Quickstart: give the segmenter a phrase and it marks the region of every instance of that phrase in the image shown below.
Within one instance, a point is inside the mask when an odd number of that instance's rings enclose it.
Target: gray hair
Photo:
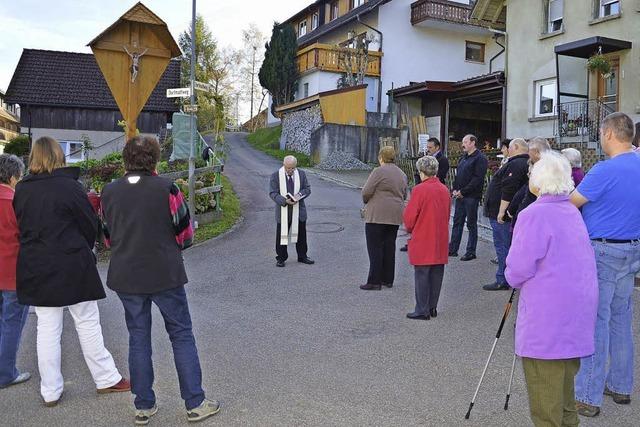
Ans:
[[[432,156],[424,156],[417,160],[416,165],[416,169],[420,172],[424,173],[428,177],[434,177],[437,173],[439,164],[437,159]]]
[[[625,143],[633,141],[635,131],[633,122],[629,116],[620,112],[615,112],[605,117],[601,125],[601,128],[603,132],[610,130],[612,131],[615,138]]]
[[[522,138],[516,138],[511,140],[508,146],[510,148],[513,146],[515,146],[522,150],[527,150],[529,146],[529,144]]]
[[[566,148],[560,151],[566,157],[570,164],[572,168],[582,168],[581,153],[577,149],[573,148]]]
[[[540,160],[534,164],[531,172],[530,181],[531,185],[539,190],[539,194],[559,195],[568,194],[574,189],[574,185],[571,174],[571,167],[568,160],[564,156],[557,152],[553,151],[547,151],[541,155]]]
[[[16,156],[12,154],[2,154],[0,157],[0,183],[6,184],[10,183],[12,177],[18,179],[24,174],[25,166],[21,159]]]
[[[283,160],[283,164],[289,163],[293,163],[297,165],[297,159],[295,156],[291,155],[286,155]]]
[[[547,151],[551,151],[551,147],[547,139],[542,137],[534,137],[529,141],[528,145],[530,150],[535,150],[539,153],[541,154]]]

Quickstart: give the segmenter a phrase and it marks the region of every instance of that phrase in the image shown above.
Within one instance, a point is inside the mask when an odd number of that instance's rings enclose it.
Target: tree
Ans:
[[[240,76],[238,84],[241,93],[244,99],[250,103],[250,119],[254,114],[254,108],[258,103],[262,95],[262,91],[259,86],[257,76],[264,57],[264,51],[265,37],[255,23],[251,23],[247,29],[243,30],[243,47],[239,52],[241,60]]]
[[[226,67],[222,60],[217,43],[202,16],[198,15],[196,19],[196,47],[195,80],[214,85],[213,93],[196,91],[196,102],[198,106],[198,122],[201,130],[215,130],[223,128],[226,118],[224,106],[223,94],[215,89],[220,86],[221,75],[220,68]],[[181,68],[181,78],[183,86],[189,86],[191,73],[191,33],[189,29],[179,35],[179,45],[183,52]]]
[[[29,137],[26,135],[20,135],[10,140],[5,146],[4,149],[4,153],[9,154],[13,154],[19,157],[23,157],[29,155],[30,148]]]
[[[297,40],[295,32],[291,25],[274,23],[270,42],[265,45],[265,55],[263,63],[259,73],[260,84],[270,92],[272,99],[272,114],[275,114],[276,107],[293,101],[295,96],[299,77],[299,72],[297,62]]]

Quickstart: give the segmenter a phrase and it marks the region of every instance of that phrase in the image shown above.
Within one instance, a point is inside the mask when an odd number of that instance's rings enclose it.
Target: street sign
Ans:
[[[213,92],[213,88],[210,84],[197,81],[194,81],[194,87],[197,91],[198,90],[206,92]]]
[[[430,137],[429,134],[418,134],[419,147],[419,151],[425,154],[426,154],[427,150],[427,144]]]
[[[188,97],[192,96],[191,95],[191,89],[188,87],[184,88],[177,88],[167,89],[166,94],[167,98]]]
[[[194,113],[196,113],[198,109],[198,105],[197,104],[195,105],[185,104],[187,105],[183,105],[183,110],[184,112],[189,114]]]

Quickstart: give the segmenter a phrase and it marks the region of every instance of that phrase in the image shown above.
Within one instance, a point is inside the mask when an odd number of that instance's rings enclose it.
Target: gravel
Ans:
[[[356,158],[351,154],[337,151],[332,153],[320,163],[317,166],[317,168],[327,170],[372,170],[371,166],[364,163]]]

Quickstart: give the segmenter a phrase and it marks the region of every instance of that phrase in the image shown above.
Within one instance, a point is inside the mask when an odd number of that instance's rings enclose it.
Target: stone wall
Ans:
[[[322,126],[323,122],[321,108],[319,104],[317,104],[302,110],[286,113],[282,121],[282,133],[280,146],[287,149],[309,155],[311,152],[311,136],[314,131]]]

